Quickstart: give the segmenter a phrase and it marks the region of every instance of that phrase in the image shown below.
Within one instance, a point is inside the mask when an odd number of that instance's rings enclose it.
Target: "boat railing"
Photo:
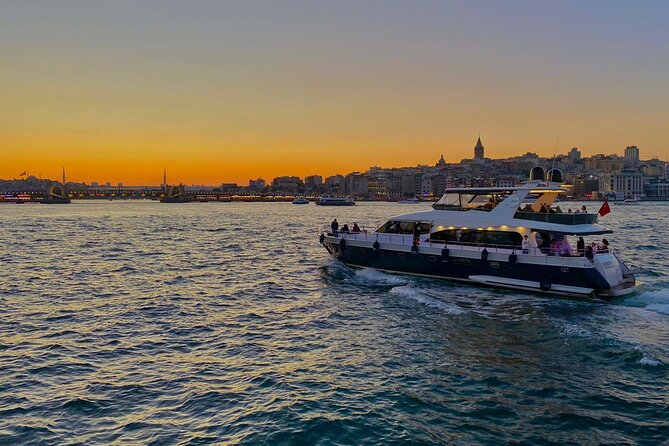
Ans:
[[[595,224],[598,220],[598,213],[547,213],[523,211],[518,211],[514,214],[514,218],[549,223],[569,225],[590,224]]]

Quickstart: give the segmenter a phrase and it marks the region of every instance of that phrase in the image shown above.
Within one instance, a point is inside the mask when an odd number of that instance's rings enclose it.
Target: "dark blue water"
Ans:
[[[10,205],[0,206],[0,308],[0,444],[255,444],[559,444],[660,444],[669,438],[669,283],[666,276],[669,233],[668,204],[617,207],[601,221],[617,231],[608,239],[634,267],[644,267],[645,292],[610,303],[584,302],[485,289],[371,271],[353,271],[330,259],[318,242],[318,228],[334,218],[373,227],[387,217],[426,206],[361,203],[352,208],[325,208],[312,205],[229,203],[196,203],[170,205],[148,202],[78,202],[68,206]]]

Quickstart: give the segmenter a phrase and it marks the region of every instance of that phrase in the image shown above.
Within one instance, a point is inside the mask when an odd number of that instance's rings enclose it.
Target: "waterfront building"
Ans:
[[[349,195],[356,197],[365,197],[369,194],[368,183],[368,179],[366,175],[359,172],[354,172],[345,176],[344,189],[344,194]]]
[[[341,175],[333,175],[335,176],[326,177],[325,182],[325,187],[326,193],[335,195],[342,194],[344,189],[344,177]]]
[[[249,189],[256,190],[258,190],[265,189],[266,185],[265,179],[259,178],[255,180],[249,180]]]
[[[627,169],[617,173],[605,173],[599,176],[599,191],[605,195],[620,199],[639,197],[644,196],[644,178],[642,173],[631,169]]]
[[[644,191],[646,198],[653,199],[669,199],[669,179],[665,178],[648,178],[644,183]]]
[[[597,193],[599,190],[599,180],[597,176],[589,175],[591,176],[580,178],[576,178],[573,182],[572,195],[576,197],[582,197],[593,194]]]
[[[272,190],[278,193],[297,194],[302,185],[300,178],[296,176],[280,176],[282,177],[277,177],[272,180]]]
[[[376,200],[384,200],[388,198],[387,178],[383,175],[384,176],[367,176],[368,198]]]

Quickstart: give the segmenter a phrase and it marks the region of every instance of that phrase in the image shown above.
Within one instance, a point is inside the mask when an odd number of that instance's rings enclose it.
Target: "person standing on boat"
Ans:
[[[527,235],[524,235],[524,237],[521,243],[522,253],[523,254],[528,254],[529,252],[529,246],[530,244],[529,239]]]
[[[339,225],[336,218],[332,221],[331,225],[331,229],[334,236],[337,237],[338,233]]]
[[[583,256],[585,252],[585,243],[583,238],[582,236],[578,238],[577,245],[577,251],[579,256]]]
[[[361,231],[360,227],[358,226],[357,222],[355,222],[353,223],[352,232],[355,233],[360,233]]]
[[[418,246],[420,242],[420,235],[421,233],[420,228],[421,224],[420,222],[416,222],[414,223],[413,236],[413,246]]]

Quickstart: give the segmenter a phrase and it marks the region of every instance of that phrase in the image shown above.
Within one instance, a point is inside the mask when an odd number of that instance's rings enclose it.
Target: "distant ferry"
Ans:
[[[341,197],[327,196],[327,195],[321,197],[316,203],[317,205],[324,206],[352,206],[356,204],[354,200],[350,197]]]
[[[535,167],[531,172],[529,181],[520,186],[491,188],[449,188],[431,210],[410,213],[392,217],[373,232],[344,232],[325,229],[319,239],[329,253],[349,266],[438,278],[498,288],[506,288],[566,296],[610,298],[636,291],[636,280],[634,275],[603,238],[600,247],[572,249],[568,238],[608,234],[613,232],[597,223],[598,213],[566,214],[550,207],[561,192],[562,173],[556,168],[548,172],[547,182],[543,168]],[[535,203],[523,205],[523,201],[530,193],[539,195]],[[540,212],[541,208],[549,208],[551,212]]]
[[[295,198],[292,202],[292,204],[309,204],[309,200],[304,197],[295,197]]]
[[[31,195],[27,194],[0,194],[0,203],[5,203],[22,204],[32,199]]]

